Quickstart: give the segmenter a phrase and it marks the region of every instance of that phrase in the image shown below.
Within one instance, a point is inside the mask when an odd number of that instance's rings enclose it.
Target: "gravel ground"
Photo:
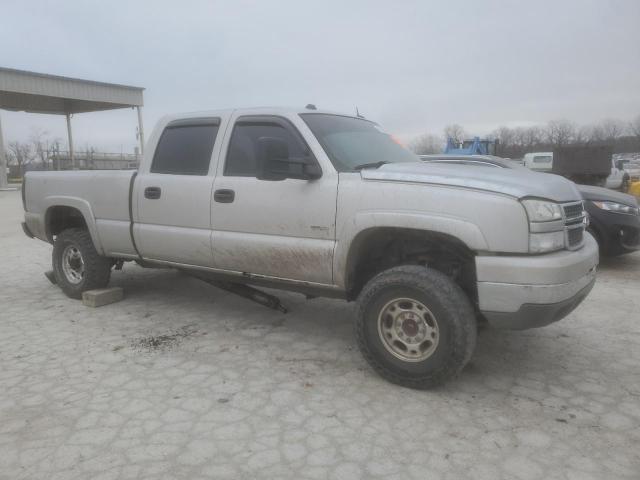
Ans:
[[[42,275],[50,266],[51,246],[24,236],[20,230],[21,208],[19,192],[0,192],[0,425],[0,479],[259,478],[518,479],[595,479],[640,478],[640,254],[604,261],[594,291],[572,315],[553,326],[524,332],[482,331],[473,360],[457,380],[438,390],[425,392],[404,389],[383,381],[368,368],[356,349],[352,332],[353,304],[324,299],[306,300],[298,294],[280,294],[292,312],[282,315],[170,270],[146,270],[130,264],[112,276],[112,284],[125,288],[125,301],[94,310],[66,297]]]

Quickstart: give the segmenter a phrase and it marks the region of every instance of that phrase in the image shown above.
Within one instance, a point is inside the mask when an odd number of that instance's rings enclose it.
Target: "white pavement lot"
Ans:
[[[0,192],[0,479],[250,478],[525,479],[593,479],[640,478],[640,254],[603,261],[594,291],[577,310],[561,322],[542,329],[519,332],[482,330],[474,357],[458,379],[435,391],[412,391],[385,382],[368,368],[355,346],[352,330],[353,304],[325,299],[306,300],[300,295],[281,293],[281,298],[291,311],[287,314],[272,311],[171,270],[146,270],[130,263],[112,276],[112,285],[124,287],[125,301],[94,309],[68,298],[42,275],[50,266],[51,246],[24,236],[20,228],[22,212],[19,192]]]

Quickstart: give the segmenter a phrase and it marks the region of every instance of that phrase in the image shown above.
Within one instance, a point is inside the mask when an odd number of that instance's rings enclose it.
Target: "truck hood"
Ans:
[[[596,201],[608,201],[615,202],[635,207],[638,207],[638,202],[634,196],[600,187],[581,185],[576,185],[585,200]]]
[[[421,162],[409,162],[405,163],[386,164],[377,169],[363,169],[361,173],[363,180],[380,181],[388,181],[449,186],[494,192],[518,198],[529,197],[537,197],[560,202],[579,201],[582,197],[574,183],[562,177],[552,174],[532,172],[527,170],[485,167],[480,167],[472,165],[451,165]]]

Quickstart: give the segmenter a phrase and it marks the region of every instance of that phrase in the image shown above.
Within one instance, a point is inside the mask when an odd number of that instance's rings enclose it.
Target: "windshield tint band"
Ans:
[[[381,131],[375,123],[368,120],[355,117],[320,113],[304,113],[300,115],[325,151],[336,169],[341,172],[354,172],[359,165],[382,162],[386,163],[419,162],[419,158],[400,145],[387,134]]]

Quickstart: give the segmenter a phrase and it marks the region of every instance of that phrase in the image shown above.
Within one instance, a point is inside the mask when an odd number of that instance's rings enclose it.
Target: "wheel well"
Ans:
[[[392,267],[402,265],[424,265],[446,274],[462,287],[473,303],[477,298],[475,263],[475,253],[460,240],[450,235],[438,232],[408,229],[390,228],[376,228],[360,233],[354,240],[348,257],[346,274],[347,296],[351,300],[356,298],[366,283],[377,274]]]
[[[45,222],[47,237],[52,241],[54,236],[69,228],[87,228],[86,222],[81,212],[77,209],[73,207],[63,206],[54,206],[47,210]]]

